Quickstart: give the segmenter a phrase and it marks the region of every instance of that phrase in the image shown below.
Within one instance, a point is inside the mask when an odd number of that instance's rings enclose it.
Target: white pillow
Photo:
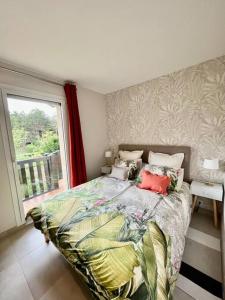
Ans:
[[[110,174],[107,176],[115,178],[122,180],[127,180],[128,178],[128,174],[129,168],[127,167],[120,167],[112,166],[112,170]]]
[[[172,155],[161,153],[155,153],[151,151],[150,150],[148,160],[149,164],[153,165],[164,166],[176,169],[182,168],[181,167],[184,157],[184,153],[177,153]]]
[[[142,150],[138,151],[140,150],[134,151],[124,151],[120,150],[119,153],[119,157],[123,160],[133,160],[140,159],[143,153],[143,151]]]

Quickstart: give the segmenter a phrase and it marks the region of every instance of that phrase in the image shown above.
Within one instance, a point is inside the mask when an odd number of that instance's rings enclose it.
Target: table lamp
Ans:
[[[203,168],[209,170],[218,170],[219,168],[219,160],[217,159],[204,159],[203,164]],[[214,186],[213,185],[215,184],[208,182],[205,183],[208,185]]]
[[[106,152],[105,150],[106,165],[111,165],[112,151],[111,150],[107,150]]]

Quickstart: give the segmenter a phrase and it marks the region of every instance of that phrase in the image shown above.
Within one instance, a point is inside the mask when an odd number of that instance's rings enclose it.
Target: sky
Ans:
[[[51,117],[56,115],[57,114],[56,105],[52,104],[52,105],[41,102],[35,101],[28,98],[26,99],[28,100],[24,100],[17,98],[13,98],[12,96],[8,96],[7,98],[8,102],[8,106],[10,114],[11,113],[16,112],[21,113],[19,112],[29,113],[32,109],[36,109],[37,108],[43,111],[49,116]]]

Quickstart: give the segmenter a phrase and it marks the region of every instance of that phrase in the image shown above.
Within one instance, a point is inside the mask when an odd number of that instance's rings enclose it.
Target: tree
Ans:
[[[39,147],[41,154],[51,153],[55,151],[59,150],[59,141],[58,136],[55,132],[49,131],[48,131],[43,134],[44,135],[40,138],[39,143]]]
[[[18,112],[14,112],[10,114],[14,144],[16,152],[17,159],[21,160],[24,159],[40,156],[46,153],[51,153],[59,149],[59,143],[57,131],[57,123],[55,117],[52,118],[46,115],[44,111],[38,109],[34,109],[27,114],[23,112],[19,113]]]
[[[20,160],[22,159],[24,151],[25,153],[26,151],[26,143],[27,133],[24,128],[20,128],[14,127],[13,129],[12,127],[12,132],[14,143],[15,150],[17,159]]]

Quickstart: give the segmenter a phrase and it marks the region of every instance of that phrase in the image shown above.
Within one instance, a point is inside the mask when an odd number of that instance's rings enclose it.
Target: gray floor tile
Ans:
[[[32,226],[30,225],[26,227],[13,234],[10,236],[11,242],[15,256],[19,259],[23,258],[25,256],[34,250],[35,250],[44,244],[45,244],[44,237],[39,230],[36,229]]]
[[[190,226],[196,229],[205,233],[213,236],[217,238],[220,238],[221,233],[220,229],[215,227],[213,221],[213,211],[211,211],[204,209],[200,208],[199,210],[194,212],[192,216],[191,222]]]
[[[12,246],[11,239],[7,237],[0,239],[0,271],[8,267],[16,262],[16,257],[13,250]]]
[[[195,298],[193,298],[189,295],[187,294],[182,290],[180,288],[176,287],[174,291],[173,298],[173,300],[192,300]]]
[[[69,271],[67,271],[56,281],[54,285],[51,286],[48,290],[40,299],[41,300],[72,300],[76,299],[83,300],[92,300],[93,298],[86,293],[85,292],[78,284],[71,275]]]
[[[60,254],[51,243],[48,245],[44,245],[22,258],[19,262],[22,268],[29,286],[33,295],[35,299],[38,299],[44,295],[66,272],[66,268],[63,259]]]
[[[3,300],[33,300],[33,298],[21,268],[18,263],[14,263],[7,268],[1,271],[0,274],[0,299]]]

